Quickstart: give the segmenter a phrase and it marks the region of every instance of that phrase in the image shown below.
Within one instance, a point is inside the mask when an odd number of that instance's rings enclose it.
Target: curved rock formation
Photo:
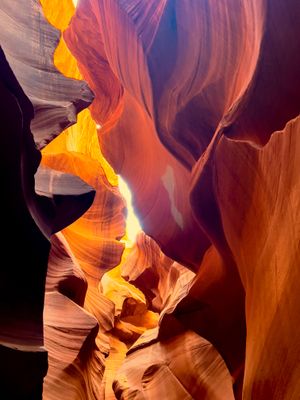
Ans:
[[[254,143],[262,145],[266,144],[274,131],[283,129],[288,121],[294,118],[299,114],[300,94],[300,81],[299,77],[300,57],[299,53],[300,43],[300,28],[297,22],[300,16],[300,9],[297,0],[288,0],[284,4],[279,0],[263,2],[266,8],[260,45],[259,57],[255,66],[255,71],[245,93],[224,118],[223,122],[225,134],[229,137],[244,140],[248,140]],[[280,26],[280,31],[276,28]]]
[[[161,312],[159,337],[163,339],[187,329],[192,330],[210,342],[219,352],[232,376],[235,393],[238,399],[243,378],[246,335],[246,331],[244,311],[245,307],[245,293],[238,273],[233,264],[226,264],[216,249],[212,246],[206,253],[198,273],[191,283],[185,287],[179,296],[174,296],[173,301]]]
[[[244,299],[244,289],[237,272],[233,265],[226,265],[220,255],[213,246],[206,252],[197,275],[165,256],[154,241],[142,233],[137,238],[137,243],[121,266],[123,276],[139,288],[145,295],[151,307],[160,312],[158,340],[166,340],[189,329],[206,338],[218,349],[232,375],[236,391],[240,390],[240,386],[243,375],[245,344]]]
[[[300,217],[299,200],[299,181],[300,153],[299,135],[300,123],[299,117],[288,123],[283,131],[274,133],[265,147],[259,150],[249,144],[228,140],[223,136],[217,144],[214,159],[216,178],[215,192],[221,215],[226,238],[235,258],[243,284],[246,289],[247,344],[244,388],[244,399],[290,399],[297,398],[300,392],[298,363],[300,349],[299,310],[299,252],[298,247],[300,231],[298,222]],[[236,176],[243,176],[242,180],[237,181]]]
[[[96,190],[95,198],[91,208],[80,218],[61,233],[65,249],[60,251],[60,260],[55,261],[56,241],[52,245],[49,262],[48,278],[47,283],[51,279],[54,288],[53,273],[58,273],[56,286],[60,292],[77,301],[83,308],[73,306],[74,311],[73,316],[63,304],[66,300],[61,304],[61,296],[54,304],[48,303],[48,312],[53,318],[57,318],[55,309],[60,306],[69,316],[69,327],[70,335],[67,340],[74,341],[78,347],[77,351],[78,359],[68,362],[68,367],[60,364],[59,359],[60,349],[63,344],[58,336],[54,335],[52,328],[45,331],[49,354],[49,373],[45,382],[45,395],[47,399],[56,399],[61,393],[71,399],[78,399],[85,398],[96,399],[101,398],[101,381],[104,371],[104,357],[109,351],[109,338],[104,337],[102,333],[111,330],[114,325],[114,303],[103,295],[98,288],[99,282],[103,274],[117,265],[120,261],[124,246],[119,240],[124,234],[124,203],[116,187],[110,185],[101,166],[100,162],[92,159],[87,155],[65,151],[60,154],[57,142],[56,153],[52,153],[54,147],[54,143],[50,150],[46,147],[43,156],[42,165],[64,172],[57,172],[59,176],[66,176],[70,173],[81,177]],[[78,278],[70,276],[64,278],[63,268],[67,250],[69,264],[71,260],[70,253],[72,256],[73,272],[65,272],[74,275],[74,261],[87,284],[84,298],[79,297]],[[85,327],[86,331],[84,341],[80,344],[76,338],[76,333],[82,323],[89,320],[94,324],[92,329]],[[55,350],[51,344],[54,340]],[[50,324],[55,327],[57,322]]]
[[[9,267],[2,268],[0,308],[1,324],[0,336],[1,346],[1,375],[3,383],[1,390],[2,395],[7,398],[24,399],[40,399],[42,391],[42,381],[47,369],[47,358],[43,342],[43,313],[45,282],[48,256],[50,245],[47,237],[59,227],[63,227],[79,216],[91,203],[94,194],[90,187],[87,195],[81,191],[84,201],[75,205],[70,203],[63,216],[61,206],[66,203],[64,193],[60,191],[60,202],[54,204],[49,198],[36,195],[34,185],[34,176],[40,161],[41,155],[35,147],[30,129],[30,122],[33,116],[33,108],[13,74],[1,49],[0,58],[1,102],[0,106],[2,131],[1,160],[1,180],[5,194],[3,201],[4,210],[2,223],[5,233],[1,242],[1,248],[4,259],[10,261]],[[16,374],[20,377],[15,385]],[[78,194],[78,190],[73,196],[73,200]],[[15,364],[19,365],[15,371]]]
[[[190,399],[297,400],[300,392],[299,272],[299,188],[300,32],[300,3],[295,0],[220,1],[180,0],[81,0],[71,21],[74,8],[70,0],[33,0],[22,2],[23,8],[5,0],[0,4],[1,40],[12,68],[36,110],[32,126],[39,148],[51,141],[43,150],[42,165],[36,174],[41,156],[34,144],[30,131],[33,107],[13,75],[2,52],[0,56],[0,118],[3,126],[1,175],[5,193],[3,255],[10,254],[11,265],[4,269],[0,285],[0,355],[8,367],[0,367],[0,376],[6,380],[3,392],[7,398],[40,398],[47,365],[43,343],[42,312],[49,241],[45,238],[62,228],[51,240],[44,311],[45,343],[49,352],[49,371],[45,381],[45,399],[91,400],[138,399]],[[143,229],[132,248],[126,242],[125,203],[117,188],[118,177],[103,157],[102,152],[115,170],[128,182]],[[87,81],[96,96],[92,106],[78,117],[78,123],[53,140],[58,133],[73,122],[78,111],[92,101],[92,95],[81,77]],[[14,362],[20,379],[13,388]],[[42,14],[42,7],[49,22],[58,29],[51,27]],[[58,46],[59,31],[65,32]]]
[[[86,99],[77,102],[77,109],[87,106],[92,97],[85,84],[65,79],[53,66],[52,56],[59,37],[58,33],[45,21],[37,2],[31,1],[16,9],[11,2],[1,2],[0,13],[2,24],[7,29],[2,29],[0,40],[9,56],[8,58],[23,87],[34,102],[35,110],[14,77],[1,52],[1,79],[4,85],[1,96],[2,127],[5,133],[2,137],[3,160],[3,182],[6,193],[5,216],[3,223],[8,238],[2,242],[4,253],[11,249],[14,257],[9,268],[4,270],[1,282],[1,343],[11,349],[3,348],[1,356],[10,358],[2,374],[5,384],[1,391],[4,397],[22,399],[40,399],[42,389],[42,380],[47,368],[47,360],[43,340],[43,306],[49,242],[44,236],[48,236],[76,220],[92,203],[95,191],[73,176],[59,175],[47,170],[39,170],[35,180],[39,195],[35,193],[34,178],[41,156],[35,147],[29,126],[35,112],[35,122],[32,127],[44,135],[45,131],[50,137],[64,126],[67,114],[74,119],[75,111],[71,95],[77,93],[80,86]],[[58,89],[64,83],[69,92],[60,96]],[[56,126],[51,126],[51,114],[55,116]],[[20,364],[19,373],[15,371],[13,362]],[[14,385],[16,373],[20,377],[18,385]],[[27,35],[20,35],[21,26],[26,30]],[[28,20],[29,14],[35,23],[29,25]],[[49,44],[45,49],[45,38]],[[15,245],[18,251],[12,250]],[[44,104],[40,109],[39,103]]]
[[[121,264],[122,277],[140,289],[145,296],[147,300],[149,308],[156,312],[160,312],[167,308],[171,308],[182,298],[186,296],[189,285],[196,274],[165,256],[161,251],[158,245],[151,239],[142,232],[136,237],[136,242],[125,261]]]
[[[93,117],[102,127],[98,132],[101,147],[105,156],[117,172],[123,176],[130,187],[134,188],[133,202],[143,227],[147,234],[154,237],[169,256],[183,262],[196,270],[209,243],[193,217],[187,196],[190,178],[190,173],[166,150],[157,137],[150,107],[151,95],[149,77],[141,42],[137,40],[137,32],[133,31],[132,16],[126,14],[130,7],[126,8],[125,2],[110,4],[104,1],[96,2],[85,0],[80,2],[70,26],[64,33],[65,40],[78,61],[80,70],[91,87],[98,91],[92,109]],[[86,43],[81,43],[81,33],[88,17],[90,33],[85,36]],[[113,46],[122,37],[127,39],[126,49],[134,54],[128,54],[124,46]],[[155,7],[146,7],[146,17],[150,18]],[[141,169],[138,154],[147,154],[143,159],[143,165]],[[111,36],[106,29],[107,23],[115,33]],[[124,95],[120,98],[120,84],[124,84]],[[159,19],[154,12],[153,23],[158,23]],[[98,46],[92,46],[91,40],[97,40]],[[110,112],[102,111],[102,106],[108,107]],[[109,97],[107,100],[107,85],[110,85]],[[128,55],[132,61],[128,69]],[[117,76],[120,81],[115,89]],[[162,7],[156,7],[161,13]],[[115,50],[121,54],[113,54]],[[192,236],[194,240],[187,240]],[[118,104],[114,102],[119,98]]]
[[[104,357],[95,345],[95,341],[98,330],[97,320],[66,297],[57,292],[50,292],[46,294],[45,303],[44,321],[45,327],[45,345],[49,352],[49,369],[45,380],[44,391],[45,398],[50,399],[56,399],[60,396],[72,399],[91,398],[97,399],[100,397],[99,386],[93,374],[98,375],[102,372],[104,363]]]
[[[297,115],[299,101],[297,97],[299,80],[296,74],[299,64],[298,58],[293,56],[299,47],[297,26],[294,17],[300,9],[294,0],[283,6],[280,2],[241,2],[238,6],[232,0],[223,4],[179,1],[158,1],[150,5],[145,2],[114,2],[85,0],[80,2],[76,15],[65,35],[67,43],[77,58],[83,74],[97,93],[93,108],[93,116],[103,127],[99,133],[100,141],[106,156],[118,172],[124,175],[134,190],[136,207],[140,214],[145,231],[157,239],[166,253],[188,265],[196,267],[208,246],[200,231],[196,232],[192,220],[186,221],[190,212],[188,200],[181,193],[189,193],[189,174],[165,150],[157,139],[158,137],[179,160],[190,168],[196,163],[206,149],[219,125],[226,128],[226,134],[232,136],[235,122],[240,132],[237,137],[264,144],[274,129],[283,128],[284,122]],[[282,111],[276,114],[278,119],[255,128],[242,127],[237,118],[246,118],[257,126],[256,118],[261,121],[260,115],[241,117],[247,103],[252,102],[253,106],[247,107],[249,114],[264,86],[273,88],[277,103],[271,106]],[[147,158],[137,172],[132,165],[138,154],[147,152]],[[194,35],[202,39],[193,46],[186,46],[190,35],[190,26],[194,27]],[[107,100],[107,84],[112,80],[123,86],[124,95],[120,99],[120,89],[115,90],[115,83],[110,85],[110,99]],[[187,251],[185,256],[172,246],[180,239]],[[197,243],[198,253],[191,249],[191,244],[184,241],[186,236],[194,236],[193,244]],[[262,106],[257,108],[262,113],[268,105],[266,94]],[[277,39],[276,26],[282,26],[282,31],[278,38],[278,47],[274,44]],[[103,112],[99,108],[104,104],[111,109],[111,113]],[[101,46],[87,42],[96,37]],[[268,65],[274,65],[274,72],[269,70]],[[84,29],[88,19],[90,30]],[[286,42],[294,44],[286,50]],[[279,65],[280,73],[275,71],[275,65]],[[155,200],[160,197],[159,210]],[[211,212],[211,218],[217,213],[217,209]],[[119,100],[119,106],[112,102]],[[99,78],[99,73],[107,79]],[[116,112],[120,118],[116,122]],[[253,133],[243,133],[247,129]],[[162,186],[167,193],[162,193]],[[161,232],[161,225],[166,229]]]
[[[85,215],[70,226],[64,231],[64,235],[76,258],[79,262],[87,277],[88,281],[97,286],[104,272],[118,265],[120,261],[124,246],[119,240],[125,233],[125,221],[124,217],[125,207],[123,200],[117,188],[110,185],[107,179],[99,161],[93,160],[83,154],[70,152],[56,153],[52,153],[44,152],[42,161],[43,165],[62,172],[76,175],[80,177],[91,186],[95,188],[96,192],[95,198],[92,205]]]
[[[49,256],[46,283],[46,292],[52,292],[56,291],[66,296],[80,306],[83,306],[87,289],[87,282],[84,274],[79,265],[62,233],[58,233],[52,236],[51,241],[51,248]]]
[[[188,331],[171,339],[152,344],[144,348],[132,349],[125,362],[118,372],[114,384],[114,389],[117,399],[122,400],[144,399],[149,400],[160,397],[167,399],[192,399],[199,400],[206,398],[215,400],[220,399],[234,400],[230,375],[222,359],[210,343],[192,332]]]
[[[297,243],[297,184],[294,179],[297,145],[291,131],[297,130],[297,122],[291,122],[281,135],[273,132],[284,128],[287,122],[298,115],[300,107],[299,54],[299,4],[294,0],[283,3],[279,1],[206,2],[194,1],[130,1],[82,0],[65,35],[66,42],[78,60],[81,73],[94,89],[96,97],[92,111],[94,119],[103,126],[99,131],[99,141],[106,157],[115,169],[125,177],[134,193],[134,202],[145,232],[156,240],[167,255],[199,272],[186,298],[179,302],[171,314],[165,312],[160,329],[161,335],[172,326],[172,318],[179,329],[190,327],[213,343],[224,358],[238,385],[235,396],[240,397],[244,353],[246,348],[246,363],[243,398],[294,398],[298,392],[295,361],[298,353],[296,306],[297,288],[288,280],[298,255],[292,243]],[[291,371],[289,379],[278,368],[286,346],[286,338],[293,330],[295,339],[290,342],[293,355],[286,357],[286,371]],[[148,287],[142,281],[148,296],[153,296],[151,287],[159,282],[152,275]],[[244,298],[246,293],[247,342],[245,347]],[[285,285],[290,287],[290,306],[285,305]],[[262,342],[254,347],[259,328],[262,332]],[[283,225],[283,210],[288,208],[290,217]],[[271,315],[265,319],[261,312],[269,307]],[[288,320],[281,315],[281,307],[292,317]],[[270,173],[271,166],[287,173]],[[266,296],[267,282],[272,285],[270,296]],[[257,266],[265,253],[264,268]],[[272,361],[268,354],[272,351],[277,361]],[[279,234],[279,217],[284,228]],[[269,347],[267,354],[262,350],[265,343]],[[84,27],[87,20],[91,23],[88,29]],[[269,382],[278,379],[276,385]]]
[[[59,231],[79,218],[93,203],[95,195],[95,190],[77,177],[70,174],[66,174],[41,166],[40,165],[35,175],[35,190],[38,195],[43,196],[43,201],[47,197],[48,202],[54,205],[50,209],[50,206],[46,208],[47,214],[51,216],[52,232],[56,232]]]
[[[62,131],[66,127],[75,123],[77,113],[88,106],[92,102],[93,96],[86,83],[65,77],[57,70],[53,63],[53,55],[60,38],[60,32],[47,22],[43,14],[42,8],[38,0],[23,1],[18,3],[18,8],[11,0],[2,0],[0,7],[0,24],[6,28],[1,30],[0,42],[6,54],[9,63],[24,91],[31,101],[34,107],[35,114],[31,124],[31,129],[33,133],[35,142],[39,148],[43,147]]]
[[[40,160],[40,154],[34,147],[29,127],[33,112],[31,104],[16,80],[6,61],[4,54],[1,49],[0,57],[1,101],[1,122],[2,130],[1,160],[2,164],[1,177],[4,192],[3,205],[5,209],[3,216],[3,227],[6,233],[1,242],[1,247],[6,260],[13,246],[18,246],[19,252],[12,251],[11,267],[2,269],[1,290],[1,339],[8,342],[38,346],[42,345],[43,288],[46,272],[49,243],[37,226],[28,208],[27,199],[31,201],[34,194],[34,184],[33,175]],[[23,267],[23,259],[31,266],[30,271],[26,271]],[[25,152],[29,152],[26,159]]]

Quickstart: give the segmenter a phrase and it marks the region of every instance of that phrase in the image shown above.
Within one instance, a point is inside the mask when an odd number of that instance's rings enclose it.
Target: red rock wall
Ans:
[[[0,115],[3,135],[1,176],[5,191],[3,224],[6,234],[1,250],[11,261],[9,268],[4,268],[1,283],[0,377],[4,377],[6,398],[41,399],[42,381],[47,369],[44,342],[49,353],[49,368],[44,387],[45,399],[94,399],[192,399],[297,400],[300,394],[299,345],[299,196],[300,24],[300,6],[297,0],[221,1],[183,0],[81,0],[63,38],[77,60],[80,73],[94,92],[95,100],[89,108],[94,121],[82,118],[75,133],[65,132],[44,150],[42,166],[33,179],[41,158],[30,133],[30,123],[38,146],[42,147],[74,120],[76,113],[91,102],[93,96],[84,82],[65,77],[54,67],[53,56],[60,34],[44,20],[40,4],[32,0],[17,9],[11,1],[5,0],[0,6],[0,19],[5,27],[0,33],[0,40],[13,72],[1,52],[0,63]],[[116,176],[107,172],[101,151],[115,170],[125,178],[133,192],[133,201],[145,233],[140,233],[133,247],[123,254],[124,246],[120,241],[125,232],[124,203],[115,184]],[[56,4],[60,11],[70,8],[70,0]],[[68,76],[81,76],[72,63]],[[18,27],[23,27],[24,35],[18,35]],[[95,123],[101,150],[96,142]],[[45,282],[49,249],[48,276]],[[44,319],[42,315],[46,288]],[[71,225],[90,206],[89,210]]]
[[[197,301],[185,300],[179,317],[175,313],[164,322],[166,331],[171,326],[190,327],[189,308],[194,312],[195,330],[215,344],[237,382],[236,397],[262,399],[269,398],[284,399],[297,398],[300,392],[297,382],[297,368],[295,362],[298,353],[297,278],[289,280],[294,275],[297,252],[293,244],[297,242],[297,184],[293,177],[297,167],[296,122],[287,123],[298,115],[300,103],[299,58],[299,3],[293,0],[283,3],[279,1],[204,2],[200,1],[128,1],[82,0],[64,38],[78,60],[82,74],[95,89],[96,96],[92,112],[95,120],[103,126],[99,131],[99,140],[105,155],[115,169],[127,179],[134,194],[134,202],[146,233],[155,238],[167,255],[200,273],[191,292]],[[102,49],[90,45],[86,35],[81,45],[85,18],[90,21],[89,33],[94,42],[96,34]],[[99,77],[100,73],[115,82],[111,87],[111,99],[107,102],[107,88]],[[243,358],[246,351],[245,379],[241,390]],[[102,113],[101,104],[111,105],[109,113]],[[245,345],[244,311],[246,315],[247,340]],[[211,242],[215,256],[206,252]],[[284,370],[279,368],[285,353]],[[98,64],[105,65],[105,71],[98,68]]]
[[[37,180],[37,192],[35,192],[34,176],[41,159],[40,152],[36,149],[30,129],[30,122],[33,116],[33,108],[14,75],[1,48],[0,57],[1,101],[1,164],[1,179],[3,186],[3,203],[4,209],[2,223],[4,231],[1,242],[1,249],[3,256],[0,290],[0,330],[1,392],[4,398],[23,399],[41,399],[43,377],[47,370],[47,354],[44,346],[43,313],[47,261],[50,248],[49,236],[76,219],[90,206],[94,197],[93,189],[74,176],[59,174],[49,185],[49,171],[41,171]]]

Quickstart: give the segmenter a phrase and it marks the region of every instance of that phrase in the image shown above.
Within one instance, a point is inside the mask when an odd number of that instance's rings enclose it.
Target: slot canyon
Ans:
[[[0,400],[300,400],[300,1],[295,0],[0,0],[0,103],[2,212],[0,300]]]

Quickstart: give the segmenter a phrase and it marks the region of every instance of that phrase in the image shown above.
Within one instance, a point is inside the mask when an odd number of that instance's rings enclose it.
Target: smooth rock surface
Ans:
[[[44,16],[40,2],[36,0],[24,0],[16,2],[9,0],[2,0],[0,7],[0,25],[6,27],[0,31],[0,43],[6,54],[9,63],[22,88],[34,106],[35,115],[31,123],[31,128],[35,142],[40,149],[48,143],[65,128],[75,123],[77,114],[91,103],[93,99],[92,93],[85,82],[67,78],[58,71],[53,62],[53,56],[60,37],[60,32],[47,22]]]

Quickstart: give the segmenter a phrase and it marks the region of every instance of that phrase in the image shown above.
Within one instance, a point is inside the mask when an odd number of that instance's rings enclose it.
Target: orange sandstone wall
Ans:
[[[1,389],[7,398],[40,400],[44,375],[44,399],[95,400],[171,399],[248,400],[297,400],[300,395],[299,228],[299,209],[300,5],[297,0],[230,0],[226,1],[178,0],[80,0],[76,9],[70,0],[35,0],[15,2],[2,0],[0,6],[0,46],[0,110],[2,150],[1,182],[4,186],[3,224],[5,235],[0,249],[11,264],[2,268],[0,299],[0,375],[6,384]],[[119,191],[117,173],[122,175],[132,190],[133,202],[143,228],[132,247],[126,247],[125,202]]]

